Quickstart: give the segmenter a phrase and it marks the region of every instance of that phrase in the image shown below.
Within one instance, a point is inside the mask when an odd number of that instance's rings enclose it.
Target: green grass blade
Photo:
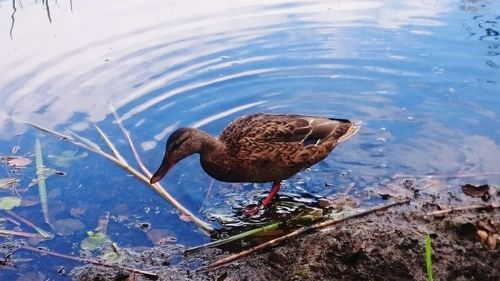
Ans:
[[[425,258],[427,274],[427,280],[429,281],[433,281],[432,268],[432,252],[431,239],[429,234],[426,234],[425,239]]]
[[[250,237],[264,233],[273,231],[279,228],[282,223],[278,222],[279,223],[274,223],[261,227],[257,228],[232,236],[228,238],[223,239],[207,243],[202,245],[187,249],[186,252],[191,252],[196,251],[202,248],[214,247],[222,245],[238,240]]]
[[[35,145],[35,153],[36,171],[38,186],[40,199],[42,210],[44,217],[46,223],[50,224],[48,209],[48,204],[46,188],[45,177],[45,172],[42,153],[41,146],[39,139],[37,137]]]

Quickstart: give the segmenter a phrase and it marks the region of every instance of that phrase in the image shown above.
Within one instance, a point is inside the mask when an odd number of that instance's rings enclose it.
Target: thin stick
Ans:
[[[5,219],[10,222],[14,224],[19,227],[20,225],[21,227],[21,223],[19,223],[19,222],[12,218],[6,217],[1,218],[4,219]]]
[[[14,231],[10,230],[0,229],[0,235],[17,236],[19,236],[27,238],[33,238],[38,239],[43,237],[37,234],[18,231]]]
[[[333,220],[330,220],[319,223],[313,225],[300,228],[292,232],[282,236],[258,245],[252,248],[248,249],[236,254],[231,255],[218,261],[203,267],[198,268],[197,271],[204,272],[217,269],[224,266],[228,265],[229,263],[241,258],[249,255],[257,251],[262,250],[280,243],[291,238],[297,237],[299,235],[308,232],[316,231],[326,227],[335,225],[348,220],[361,217],[379,211],[385,210],[395,206],[405,204],[409,202],[408,200],[394,202],[389,204],[376,207],[354,214],[341,218]]]
[[[446,214],[454,212],[462,211],[477,210],[490,210],[499,209],[500,205],[496,205],[492,204],[493,205],[475,205],[467,206],[452,208],[445,209],[431,212],[425,213],[426,216],[437,216]]]
[[[102,261],[92,259],[76,257],[55,252],[45,250],[28,246],[20,246],[21,249],[23,249],[39,253],[58,257],[72,260],[106,267],[116,267],[124,269],[133,272],[138,273],[152,277],[159,278],[157,274],[153,272],[143,270],[115,264],[108,264]]]
[[[53,238],[54,235],[53,234],[49,232],[44,230],[33,223],[24,218],[9,210],[6,210],[6,211],[9,215],[13,217],[36,230],[41,236],[46,239]]]
[[[126,161],[113,144],[109,138],[100,128],[97,124],[93,123],[100,136],[114,156],[120,161],[128,165],[127,161]]]
[[[208,188],[207,192],[203,201],[199,209],[199,213],[200,212],[204,209],[205,203],[208,199],[210,196],[212,192],[212,189],[214,185],[215,181],[214,179],[211,179],[211,181]]]
[[[500,175],[500,172],[481,172],[476,173],[467,173],[451,175],[444,175],[446,174],[438,175],[417,175],[403,174],[394,176],[394,178],[466,178],[470,177],[489,176],[493,176]]]
[[[13,38],[13,30],[15,22],[15,15],[17,11],[15,3],[16,0],[12,0],[12,5],[13,11],[11,15],[11,25],[9,33],[12,41]]]
[[[68,135],[68,140],[72,142],[75,142],[75,139],[82,143],[82,144],[87,146],[91,148],[92,150],[97,151],[102,151],[102,148],[101,150],[100,146],[88,139],[79,135],[75,132],[70,129],[67,128],[67,129],[71,134],[74,138],[70,138]]]
[[[147,184],[151,186],[149,182],[149,178],[151,178],[152,174],[147,168],[142,161],[140,157],[132,140],[130,135],[123,125],[120,118],[117,113],[113,106],[110,105],[110,110],[111,110],[118,125],[126,139],[133,154],[136,161],[143,173],[148,179]],[[213,228],[208,224],[197,217],[185,208],[172,197],[165,189],[160,183],[156,183],[155,186],[158,190],[155,189],[158,193],[163,194],[167,194],[179,205],[178,209],[184,214],[186,215],[205,231],[209,233],[213,231]],[[168,200],[173,204],[168,198]],[[179,209],[184,209],[184,211]]]
[[[110,105],[110,108],[117,124],[125,137],[133,154],[136,161],[142,171],[146,176],[150,178],[152,174],[143,163],[130,136],[130,135],[123,125],[120,118],[117,113],[114,107]]]
[[[194,223],[200,227],[205,234],[208,234],[214,230],[212,226],[197,217],[193,214],[172,196],[158,183],[154,184],[150,184],[149,178],[129,165],[120,161],[113,156],[99,149],[81,142],[77,141],[73,138],[69,136],[56,132],[33,123],[26,122],[26,124],[30,125],[42,131],[56,136],[63,139],[68,140],[73,144],[77,146],[98,154],[107,159],[113,162],[125,170],[129,173],[137,178],[142,181],[174,206],[179,212],[183,213],[189,217]]]

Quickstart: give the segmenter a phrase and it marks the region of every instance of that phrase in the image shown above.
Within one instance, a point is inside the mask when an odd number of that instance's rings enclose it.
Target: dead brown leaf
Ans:
[[[377,189],[377,194],[382,197],[382,198],[387,199],[390,197],[397,198],[408,199],[413,198],[414,194],[414,192],[408,189],[407,189],[402,185],[394,183],[389,183]]]
[[[318,201],[319,206],[322,208],[326,209],[333,208],[337,210],[337,211],[341,211],[347,208],[347,207],[352,208],[356,208],[360,205],[359,204],[358,200],[351,196],[345,195],[346,196],[334,197],[324,198],[320,198]]]
[[[148,230],[147,235],[148,239],[156,245],[163,245],[167,243],[175,243],[178,239],[175,237],[166,230],[162,229],[154,229],[149,231]]]
[[[490,233],[497,233],[497,230],[495,226],[491,221],[492,220],[489,220],[485,221],[479,221],[477,222],[477,226],[478,228],[486,231]]]
[[[482,185],[478,186],[470,184],[466,184],[461,187],[463,193],[469,196],[477,198],[482,198],[483,201],[487,201],[491,198],[489,185]]]
[[[72,207],[70,210],[71,217],[72,216],[78,218],[80,218],[85,214],[86,210],[85,208]]]
[[[494,234],[496,235],[489,236],[486,243],[491,248],[489,249],[493,250],[497,247],[496,246],[500,239],[500,236],[498,234]]]
[[[8,157],[4,157],[4,161],[11,167],[18,168],[22,168],[32,163],[32,160],[21,156],[6,156]]]

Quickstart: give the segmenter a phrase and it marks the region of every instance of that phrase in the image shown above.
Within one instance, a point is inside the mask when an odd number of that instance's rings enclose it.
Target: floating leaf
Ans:
[[[13,178],[4,178],[0,179],[0,189],[13,187],[14,186],[19,182],[19,179]]]
[[[65,236],[73,234],[84,229],[84,225],[80,220],[74,219],[60,219],[62,220],[58,220],[53,223],[53,227],[59,235]]]
[[[89,156],[87,152],[84,152],[78,155],[76,151],[67,150],[58,155],[49,155],[47,156],[53,164],[54,165],[61,168],[66,168],[70,167],[71,163],[77,160],[84,159]]]
[[[32,160],[29,159],[24,157],[18,156],[9,156],[4,158],[7,163],[10,167],[19,168],[25,167],[26,166],[32,163]]]
[[[154,229],[149,231],[148,230],[147,235],[148,239],[156,245],[163,245],[167,243],[175,243],[178,239],[172,235],[171,234],[171,233],[166,230],[162,229]]]
[[[85,214],[86,210],[85,208],[80,208],[74,207],[70,209],[70,212],[71,216],[76,217],[78,218],[83,216]]]
[[[20,199],[17,197],[9,196],[4,197],[0,198],[0,209],[6,210],[10,210],[21,205],[21,199]]]
[[[491,196],[489,192],[490,188],[489,185],[483,185],[477,186],[470,184],[466,184],[461,187],[463,193],[469,196],[478,198],[482,198],[483,201],[487,201],[489,200]]]
[[[88,237],[81,241],[80,246],[82,249],[87,250],[94,250],[98,248],[107,242],[110,241],[106,234],[99,232],[88,231],[87,233],[89,237]]]

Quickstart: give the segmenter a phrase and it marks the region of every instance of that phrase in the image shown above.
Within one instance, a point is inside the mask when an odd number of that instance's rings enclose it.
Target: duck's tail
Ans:
[[[353,136],[358,132],[361,127],[361,122],[359,121],[352,121],[350,126],[347,132],[338,139],[338,143],[342,142],[347,140]]]

